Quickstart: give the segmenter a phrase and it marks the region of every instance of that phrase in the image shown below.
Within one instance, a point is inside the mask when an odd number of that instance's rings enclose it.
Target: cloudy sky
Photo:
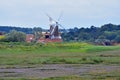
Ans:
[[[3,26],[12,26],[29,27],[36,27],[49,28],[49,24],[48,17],[44,14],[46,13],[50,15],[53,19],[58,20],[59,16],[62,15],[60,21],[59,21],[65,28],[82,27],[90,27],[91,25],[98,26],[98,27],[102,25],[107,23],[120,24],[120,4],[119,6],[120,0],[0,0],[0,25]]]

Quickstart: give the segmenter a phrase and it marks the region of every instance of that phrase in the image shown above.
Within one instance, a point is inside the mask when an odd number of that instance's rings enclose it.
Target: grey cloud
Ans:
[[[23,25],[27,26],[37,25],[35,26],[43,25],[47,24],[47,18],[44,13],[45,12],[49,14],[56,19],[58,19],[57,18],[61,11],[63,11],[64,14],[63,15],[64,22],[60,21],[64,24],[69,26],[78,25],[84,25],[92,23],[96,25],[97,22],[96,22],[97,20],[99,24],[101,21],[101,25],[103,22],[103,18],[105,22],[109,22],[110,18],[111,20],[112,18],[114,23],[116,18],[116,20],[119,20],[120,16],[119,18],[120,10],[119,12],[120,7],[119,2],[120,4],[120,0],[0,0],[0,13],[1,13],[0,17],[4,18],[1,20],[0,25],[5,25],[6,22],[6,25],[9,25],[10,23],[14,25]],[[6,20],[10,20],[8,22],[7,24]],[[95,21],[96,23],[94,23]],[[68,21],[69,20],[71,21]]]

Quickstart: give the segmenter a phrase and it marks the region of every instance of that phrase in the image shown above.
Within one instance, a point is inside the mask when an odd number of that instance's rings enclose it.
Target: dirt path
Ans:
[[[88,74],[93,72],[94,73],[102,73],[102,72],[106,73],[104,72],[108,73],[118,71],[120,72],[120,66],[118,65],[101,65],[103,64],[96,65],[86,64],[82,65],[78,64],[52,64],[48,65],[44,65],[31,67],[26,66],[28,67],[23,67],[15,66],[10,68],[6,67],[0,66],[0,78],[43,78],[54,77],[69,76],[73,75],[84,76]]]

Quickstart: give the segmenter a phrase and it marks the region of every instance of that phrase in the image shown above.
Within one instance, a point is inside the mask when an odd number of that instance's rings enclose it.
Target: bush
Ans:
[[[25,42],[26,38],[26,34],[22,32],[17,32],[19,31],[11,30],[13,31],[9,31],[11,32],[7,34],[6,33],[4,41],[9,42]]]

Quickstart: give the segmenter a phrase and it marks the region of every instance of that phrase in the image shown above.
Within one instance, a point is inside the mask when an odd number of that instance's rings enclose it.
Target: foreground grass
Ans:
[[[113,76],[115,75],[111,76],[107,75],[101,76],[102,75],[98,76],[91,76],[89,75],[85,77],[74,76],[62,77],[55,77],[43,79],[44,80],[120,80],[120,77],[118,76]],[[42,80],[42,79],[41,78],[41,80]]]
[[[0,46],[0,65],[27,65],[44,64],[97,64],[101,63],[108,64],[120,64],[120,46],[96,46],[85,43],[56,43],[41,45],[43,44],[31,44],[25,43],[27,44],[15,43],[1,43]]]
[[[77,76],[72,76],[58,77],[53,77],[42,79],[38,78],[40,79],[36,78],[19,78],[13,79],[15,78],[3,79],[1,78],[0,80],[120,80],[120,79],[119,75],[120,77],[119,73],[115,73],[114,75],[114,73],[105,75],[104,73],[102,74],[97,74],[93,75],[89,74],[89,75],[83,77]],[[99,76],[96,76],[97,75]]]
[[[32,65],[50,64],[113,64],[120,65],[120,46],[97,46],[85,43],[64,43],[46,44],[33,44],[23,43],[25,44],[19,43],[0,43],[0,68],[15,68],[14,66],[18,65],[19,66],[27,65],[29,67],[27,68],[34,66]],[[93,70],[92,72],[85,74],[81,76],[74,76],[76,75],[71,76],[59,77],[54,77],[42,79],[32,78],[13,78],[9,79],[5,78],[5,79],[0,78],[0,80],[120,80],[120,71],[116,71],[109,73],[105,71],[97,71]]]

